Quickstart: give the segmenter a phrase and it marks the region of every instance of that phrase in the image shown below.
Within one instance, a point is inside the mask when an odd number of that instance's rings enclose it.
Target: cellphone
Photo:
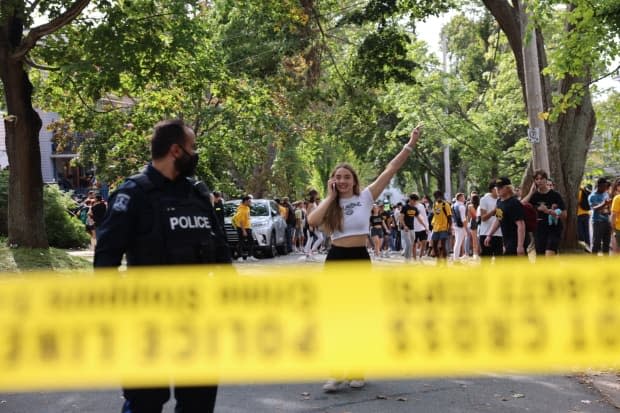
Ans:
[[[334,183],[332,183],[332,190],[336,191],[336,184]]]

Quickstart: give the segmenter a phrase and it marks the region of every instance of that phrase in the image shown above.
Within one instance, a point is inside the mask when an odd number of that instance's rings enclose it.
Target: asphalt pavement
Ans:
[[[322,391],[321,383],[309,383],[221,386],[216,405],[216,413],[242,413],[249,412],[262,413],[281,412],[372,413],[383,412],[390,413],[419,412],[438,413],[461,412],[466,413],[489,412],[554,412],[617,413],[618,409],[608,398],[591,385],[587,376],[578,375],[562,376],[501,376],[489,375],[475,378],[383,381],[370,380],[364,389],[347,389],[339,393],[327,394]],[[122,403],[120,390],[92,391],[75,391],[70,392],[44,392],[16,394],[0,394],[0,412],[13,413],[101,413],[118,412]],[[165,406],[164,413],[174,413],[173,401]]]

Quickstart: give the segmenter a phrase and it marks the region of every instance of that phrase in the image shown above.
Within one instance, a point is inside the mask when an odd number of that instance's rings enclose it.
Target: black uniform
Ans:
[[[97,233],[97,243],[94,262],[94,267],[115,267],[121,265],[122,255],[126,254],[128,266],[145,265],[164,265],[206,263],[231,263],[228,246],[211,204],[208,191],[205,185],[187,178],[180,178],[170,181],[149,164],[142,173],[129,178],[111,197],[107,214]],[[178,412],[211,412],[215,404],[217,386],[199,386],[195,387],[177,387],[175,391]],[[123,411],[127,413],[144,411],[159,412],[170,396],[170,388],[124,389],[126,401]]]

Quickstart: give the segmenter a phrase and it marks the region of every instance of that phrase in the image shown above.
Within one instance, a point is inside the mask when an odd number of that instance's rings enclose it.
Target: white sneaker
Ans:
[[[324,392],[336,392],[342,389],[345,383],[341,381],[334,379],[329,379],[322,387]]]
[[[591,253],[591,249],[589,245],[584,241],[581,240],[577,242],[586,252]]]
[[[241,257],[240,256],[237,260],[237,262],[242,263],[244,262],[244,259]]]
[[[305,261],[308,262],[319,262],[319,260],[313,255],[308,255],[306,256],[305,257]]]
[[[260,260],[258,259],[253,256],[249,256],[248,259],[248,261],[254,262],[258,262]]]
[[[364,380],[352,380],[349,382],[349,386],[352,388],[354,388],[358,389],[364,387],[366,383],[365,382]]]

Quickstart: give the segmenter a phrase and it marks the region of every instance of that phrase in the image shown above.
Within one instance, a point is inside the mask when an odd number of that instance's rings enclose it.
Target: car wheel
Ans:
[[[267,246],[264,252],[264,256],[267,258],[272,258],[276,256],[277,255],[277,251],[275,237],[275,233],[272,233],[270,238],[270,242],[268,248]]]

